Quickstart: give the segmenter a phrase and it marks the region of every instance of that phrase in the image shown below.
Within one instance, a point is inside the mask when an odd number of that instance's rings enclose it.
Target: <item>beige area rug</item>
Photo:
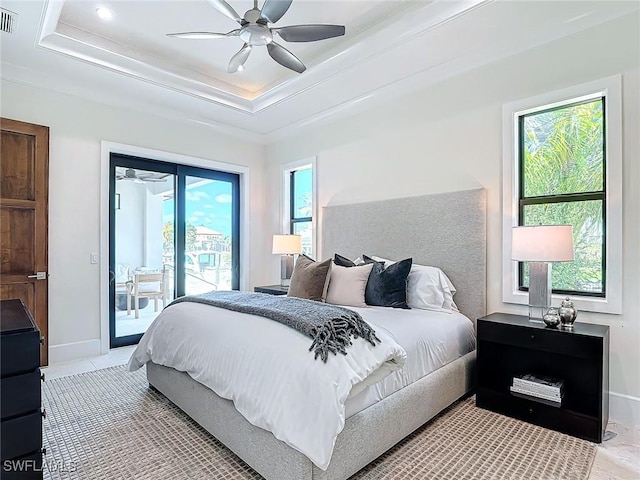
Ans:
[[[45,466],[45,479],[138,479],[161,480],[188,479],[261,479],[258,474],[160,394],[148,388],[143,369],[131,374],[121,366],[48,381],[43,386],[43,400],[48,416],[44,422]],[[596,451],[594,444],[477,408],[473,399],[466,399],[452,406],[352,477],[359,480],[388,479],[563,479],[587,479]]]

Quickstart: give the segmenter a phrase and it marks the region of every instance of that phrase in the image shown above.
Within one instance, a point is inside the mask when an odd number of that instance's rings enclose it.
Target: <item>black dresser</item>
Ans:
[[[42,419],[45,413],[41,406],[41,382],[45,376],[40,371],[40,334],[30,313],[20,300],[1,300],[0,305],[0,413],[1,420],[0,442],[0,476],[3,480],[18,479],[42,479]]]

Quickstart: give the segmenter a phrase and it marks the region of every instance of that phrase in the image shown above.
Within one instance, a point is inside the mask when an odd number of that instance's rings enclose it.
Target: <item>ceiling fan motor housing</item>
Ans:
[[[251,23],[243,27],[238,36],[246,43],[252,46],[263,46],[273,42],[273,36],[269,28],[263,25]]]
[[[247,11],[244,15],[244,19],[246,22],[253,23],[257,23],[260,18],[261,12],[259,9],[255,8],[252,9]]]

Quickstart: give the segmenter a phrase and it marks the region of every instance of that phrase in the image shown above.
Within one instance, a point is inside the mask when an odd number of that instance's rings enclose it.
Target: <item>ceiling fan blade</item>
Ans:
[[[274,42],[272,42],[267,45],[269,55],[277,62],[285,67],[300,73],[306,70],[305,66],[295,55],[285,48]]]
[[[260,18],[267,21],[271,23],[275,23],[286,13],[290,6],[293,0],[266,0],[261,11]]]
[[[341,36],[345,34],[345,27],[338,25],[296,25],[294,26],[290,26],[278,28],[274,28],[271,30],[277,32],[286,42],[308,42],[321,40]]]
[[[234,9],[224,0],[207,0],[210,4],[220,12],[229,18],[241,24],[242,23],[242,19]]]
[[[245,44],[231,59],[228,66],[228,73],[234,73],[241,69],[248,58],[252,48],[250,44]]]
[[[212,39],[223,38],[233,36],[237,36],[241,29],[237,29],[227,33],[203,32],[190,32],[172,33],[166,35],[174,38],[193,39]]]

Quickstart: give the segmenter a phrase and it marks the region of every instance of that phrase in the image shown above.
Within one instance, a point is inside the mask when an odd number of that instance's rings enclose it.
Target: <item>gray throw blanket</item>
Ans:
[[[181,297],[173,301],[169,306],[182,302],[190,302],[201,303],[231,310],[265,317],[277,321],[302,333],[314,339],[308,351],[314,350],[316,360],[319,356],[326,364],[329,352],[347,354],[346,347],[352,344],[351,337],[356,338],[361,337],[375,346],[377,342],[381,342],[370,325],[365,322],[358,313],[345,308],[309,300],[291,297],[275,296],[267,294],[230,291],[217,291],[203,294]]]

